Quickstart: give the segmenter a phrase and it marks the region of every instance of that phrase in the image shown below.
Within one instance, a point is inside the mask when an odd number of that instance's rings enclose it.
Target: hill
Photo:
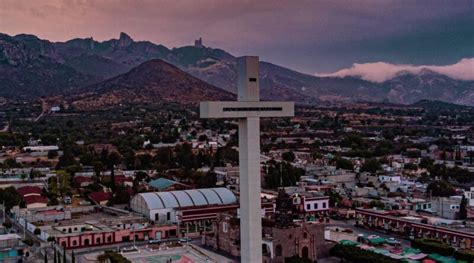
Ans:
[[[97,109],[129,104],[156,104],[163,103],[196,104],[201,101],[214,100],[235,100],[235,96],[232,94],[207,83],[190,75],[176,67],[162,60],[156,59],[142,63],[128,72],[102,82],[86,87],[87,92],[79,94],[70,98],[72,105],[79,109]]]

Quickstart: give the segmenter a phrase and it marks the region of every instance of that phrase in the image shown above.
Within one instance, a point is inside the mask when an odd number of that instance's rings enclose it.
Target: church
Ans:
[[[332,244],[325,241],[324,236],[325,225],[324,220],[295,220],[301,216],[299,209],[293,203],[293,197],[289,195],[284,191],[280,191],[276,200],[276,206],[275,213],[270,217],[262,218],[262,262],[269,263],[271,262],[282,263],[289,258],[295,257],[304,258],[314,262],[319,258],[326,256]],[[214,232],[205,236],[203,240],[205,245],[217,251],[223,251],[235,257],[239,257],[241,253],[240,248],[240,236],[239,227],[240,221],[237,214],[226,213],[224,214],[219,214],[215,222]]]

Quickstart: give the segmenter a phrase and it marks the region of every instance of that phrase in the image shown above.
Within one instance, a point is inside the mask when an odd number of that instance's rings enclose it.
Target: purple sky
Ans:
[[[222,48],[236,55],[255,54],[264,60],[290,67],[307,73],[330,72],[358,63],[382,61],[393,63],[414,64],[433,64],[438,65],[451,64],[463,58],[474,57],[474,0],[374,0],[268,1],[191,0],[187,1],[105,0],[0,0],[0,32],[12,35],[23,33],[35,34],[41,38],[59,42],[78,37],[83,38],[91,36],[99,41],[117,37],[121,31],[126,32],[136,40],[146,40],[172,47],[191,44],[195,38],[202,36],[205,45]]]

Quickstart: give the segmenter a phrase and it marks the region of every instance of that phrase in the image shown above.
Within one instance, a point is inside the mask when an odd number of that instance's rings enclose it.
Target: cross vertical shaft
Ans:
[[[240,183],[240,218],[241,262],[245,262],[258,263],[262,262],[262,214],[260,194],[261,190],[260,163],[260,117],[289,117],[294,116],[294,102],[260,101],[258,76],[259,74],[259,64],[258,57],[247,56],[238,58],[237,62],[238,78],[238,101],[216,102],[200,102],[200,116],[203,118],[237,118],[239,121],[239,161]]]
[[[260,194],[261,190],[260,173],[260,117],[250,117],[239,120],[239,153],[240,187],[240,222],[241,244],[241,262],[262,262],[262,237],[261,214],[261,203]],[[259,101],[258,72],[258,57],[240,57],[238,61],[238,101]]]

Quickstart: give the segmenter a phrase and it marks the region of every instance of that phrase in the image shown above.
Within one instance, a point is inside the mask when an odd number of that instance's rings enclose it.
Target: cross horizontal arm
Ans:
[[[294,102],[261,101],[214,101],[210,102],[200,102],[200,118],[236,118],[259,117],[290,117],[294,116]]]

